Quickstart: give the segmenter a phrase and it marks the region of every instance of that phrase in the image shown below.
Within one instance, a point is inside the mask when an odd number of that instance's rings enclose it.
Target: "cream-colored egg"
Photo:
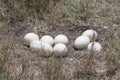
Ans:
[[[53,49],[55,53],[55,56],[65,56],[67,51],[68,51],[68,49],[66,45],[61,43],[58,43],[57,45],[56,43]]]
[[[60,34],[56,36],[54,40],[56,45],[58,43],[68,44],[69,40],[68,40],[67,36],[63,35],[64,34]]]
[[[55,44],[54,43],[54,40],[52,36],[46,35],[45,35],[41,37],[40,41],[47,43],[51,45]]]
[[[90,42],[90,39],[86,36],[79,36],[74,42],[74,44],[75,48],[80,49],[86,48]]]
[[[40,41],[32,41],[30,45],[30,48],[34,50],[37,50],[47,52],[52,52],[53,50],[52,46],[50,44]]]
[[[24,36],[24,40],[28,43],[30,44],[32,41],[37,41],[38,40],[39,42],[39,38],[37,34],[33,33],[28,33]]]
[[[53,49],[51,45],[47,43],[43,42],[42,41],[41,47],[42,45],[42,52],[40,52],[40,56],[48,57],[52,56],[53,52]]]
[[[55,45],[53,49],[55,51],[53,52],[58,52],[62,53],[63,52],[67,52],[68,50],[66,45],[61,43],[59,43]]]
[[[96,42],[92,42],[88,45],[87,49],[91,51],[100,52],[102,49],[102,47],[100,43]]]
[[[30,44],[30,48],[34,51],[40,51],[42,49],[41,44],[41,42],[37,40],[38,41],[32,41]]]
[[[39,52],[39,55],[42,56],[46,56],[47,57],[52,55],[53,49],[51,45],[47,43],[39,41],[32,41],[30,45],[30,49],[31,47],[32,51],[37,52]]]
[[[82,36],[86,36],[89,37],[90,41],[95,40],[97,38],[98,34],[95,30],[89,29],[91,30],[87,30],[82,33]]]
[[[41,46],[43,51],[46,52],[53,52],[53,49],[51,45],[47,43],[43,42],[42,42]]]

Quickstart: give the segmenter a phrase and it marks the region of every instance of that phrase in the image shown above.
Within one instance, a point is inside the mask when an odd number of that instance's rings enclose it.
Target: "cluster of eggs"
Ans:
[[[47,55],[49,55],[54,52],[55,54],[55,56],[64,55],[62,56],[67,55],[65,54],[68,50],[67,46],[66,46],[68,43],[69,42],[67,37],[65,35],[61,34],[57,35],[54,39],[53,37],[49,35],[45,35],[40,38],[42,39],[39,39],[38,35],[34,33],[28,33],[24,36],[24,40],[28,43],[26,44],[29,44],[31,49],[34,51],[44,51],[46,54],[48,51],[49,54]]]
[[[51,53],[54,52],[56,56],[66,55],[66,53],[68,50],[67,45],[69,41],[67,37],[68,36],[66,36],[62,34],[57,35],[54,39],[53,37],[49,35],[45,35],[40,38],[42,39],[39,39],[39,36],[37,34],[33,33],[28,33],[24,36],[24,40],[29,44],[31,49],[35,51],[42,51]],[[94,30],[87,30],[83,32],[82,35],[77,38],[76,39],[74,42],[74,47],[78,49],[88,48],[86,49],[90,50],[95,51],[97,52],[100,52],[102,48],[101,44],[97,42],[95,42],[96,37],[97,39],[98,33]]]
[[[100,52],[102,49],[102,47],[100,43],[98,42],[96,42],[96,38],[98,37],[98,33],[94,30],[90,30],[92,29],[88,30],[87,30],[82,33],[82,35],[77,38],[74,42],[74,44],[75,48],[80,49],[81,49],[88,47],[86,48],[91,51]]]

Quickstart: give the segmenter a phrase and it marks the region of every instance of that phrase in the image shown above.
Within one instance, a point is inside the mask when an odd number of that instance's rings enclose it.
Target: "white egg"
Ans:
[[[67,52],[68,50],[66,45],[61,43],[59,43],[55,45],[53,49],[55,51],[53,52],[58,52],[62,53],[63,52]]]
[[[33,41],[37,41],[38,40],[39,42],[39,38],[37,34],[33,33],[28,33],[24,36],[24,40],[29,43],[31,43]]]
[[[52,46],[50,44],[40,41],[32,41],[30,45],[30,49],[31,47],[32,49],[41,51],[48,52],[52,52],[53,50]]]
[[[55,56],[65,56],[67,51],[68,51],[68,49],[66,45],[61,43],[58,43],[57,45],[56,43],[53,49],[55,53]]]
[[[37,40],[38,41],[32,41],[30,44],[30,48],[34,51],[40,51],[42,49],[41,44],[41,42]]]
[[[40,41],[47,43],[51,45],[55,44],[54,43],[54,40],[52,36],[46,35],[45,35],[41,37]]]
[[[97,52],[100,52],[102,49],[102,47],[100,43],[96,42],[92,42],[88,45],[87,49],[90,50]]]
[[[42,42],[41,46],[43,51],[46,52],[53,52],[53,49],[51,45],[47,43],[43,42]]]
[[[82,36],[86,36],[89,37],[90,41],[95,40],[97,38],[98,34],[95,30],[89,29],[91,30],[87,30],[82,33]]]
[[[86,36],[79,36],[74,42],[74,44],[75,48],[80,49],[86,48],[90,42],[90,39]]]
[[[58,43],[68,44],[68,40],[67,36],[63,35],[64,34],[60,34],[56,36],[54,40],[56,45]]]

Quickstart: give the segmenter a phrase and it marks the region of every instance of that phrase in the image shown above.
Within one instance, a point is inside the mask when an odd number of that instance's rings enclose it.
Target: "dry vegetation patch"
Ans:
[[[118,0],[82,0],[26,0],[20,0],[22,1],[14,0],[1,0],[0,3],[0,79],[3,80],[120,80],[120,24],[120,1]],[[40,37],[45,34],[49,34],[54,36],[52,37],[54,37],[58,34],[62,33],[67,35],[70,40],[70,42],[68,46],[69,51],[67,52],[68,56],[64,58],[59,58],[51,57],[47,58],[39,56],[38,53],[33,52],[31,49],[26,46],[23,40],[23,36],[29,32],[33,32],[37,33]],[[81,50],[77,50],[73,48],[73,44],[72,44],[76,37],[80,35],[83,31],[87,30],[88,29],[95,29],[99,34],[99,38],[98,36],[97,41],[101,43],[103,47],[103,51],[97,54],[93,52],[89,52],[85,50],[87,49]],[[113,27],[113,24],[117,24],[115,25]]]

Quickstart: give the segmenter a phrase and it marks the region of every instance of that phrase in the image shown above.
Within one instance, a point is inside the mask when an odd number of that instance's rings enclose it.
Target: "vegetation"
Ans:
[[[120,1],[118,0],[1,0],[0,3],[0,80],[120,80],[120,24]],[[42,57],[40,56],[30,50],[25,44],[23,40],[23,37],[25,33],[29,32],[33,32],[37,33],[41,36],[43,34],[52,34],[57,35],[55,34],[62,33],[67,34],[70,38],[72,41],[79,34],[80,34],[83,30],[91,28],[97,30],[99,34],[98,41],[102,44],[103,48],[103,51],[99,53],[89,52],[85,50],[81,50],[77,51],[72,49],[73,48],[70,44],[70,53],[68,50],[68,56],[63,58],[49,57],[50,58]],[[80,31],[77,30],[82,30]]]

